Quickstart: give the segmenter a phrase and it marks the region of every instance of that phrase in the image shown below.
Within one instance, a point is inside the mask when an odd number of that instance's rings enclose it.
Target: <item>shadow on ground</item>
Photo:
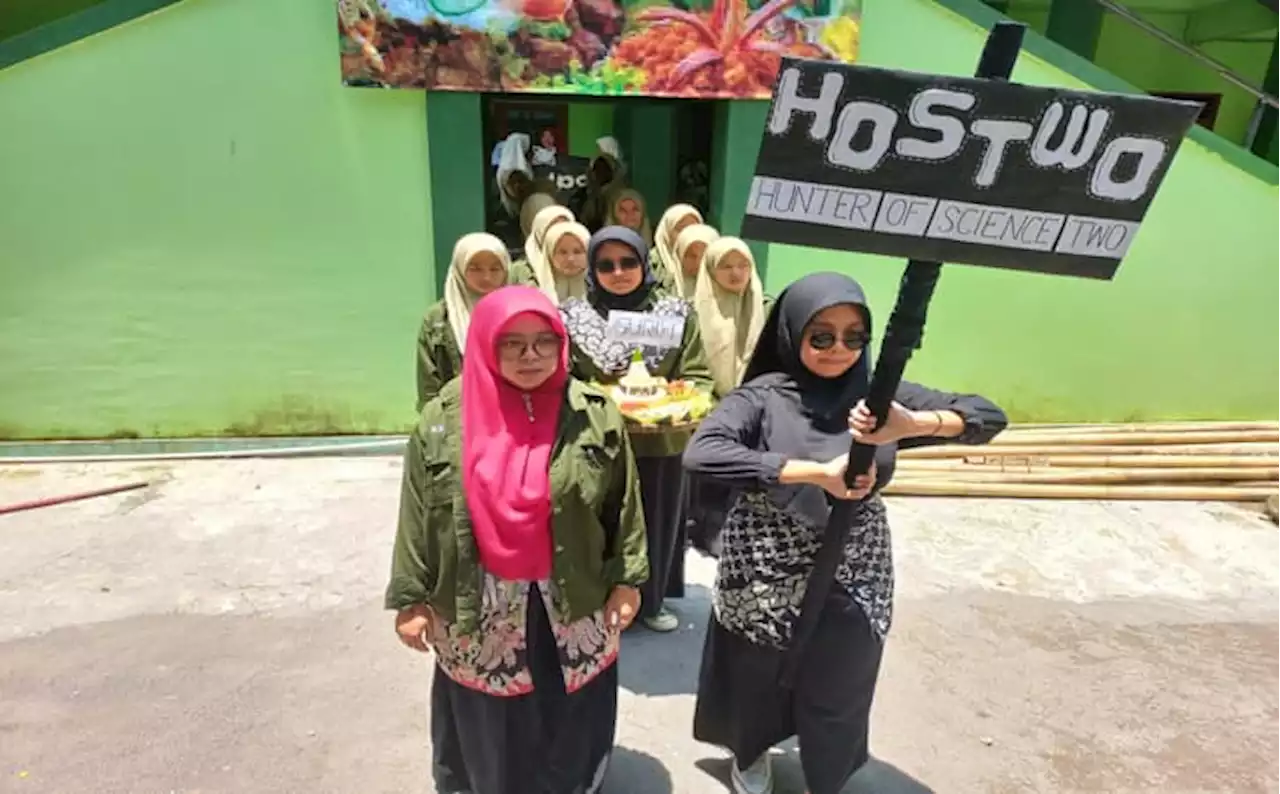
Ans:
[[[710,590],[704,586],[690,583],[686,585],[686,598],[669,599],[666,604],[681,617],[680,628],[674,632],[658,633],[645,628],[639,621],[625,634],[620,660],[620,683],[623,689],[646,696],[659,696],[695,694],[704,636],[711,608]]]
[[[607,794],[672,794],[674,789],[670,773],[658,759],[641,751],[625,747],[619,746],[614,749],[603,789]]]
[[[888,762],[873,758],[860,769],[843,789],[841,794],[936,794],[934,789]],[[793,750],[774,756],[775,794],[800,794],[805,791],[803,776],[797,753]],[[699,769],[722,784],[727,792],[732,790],[729,780],[731,759],[705,758],[694,763]]]

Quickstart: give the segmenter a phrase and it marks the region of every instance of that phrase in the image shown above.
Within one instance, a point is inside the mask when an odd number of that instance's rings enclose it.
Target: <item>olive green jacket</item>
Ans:
[[[462,354],[449,322],[446,304],[442,299],[431,306],[426,313],[418,335],[417,348],[417,399],[416,408],[419,412],[429,400],[438,394],[445,384],[461,374]]]
[[[513,262],[509,270],[507,282],[508,285],[525,285],[537,287],[537,278],[531,266],[526,258],[522,257]]]
[[[607,396],[579,380],[570,379],[558,420],[558,430],[550,464],[553,558],[551,578],[556,585],[558,613],[571,622],[602,609],[615,585],[639,586],[649,578],[646,533],[636,466],[621,414]],[[465,633],[477,630],[482,609],[483,575],[461,478],[461,380],[454,380],[426,405],[406,450],[399,518],[385,607],[397,610],[424,603]]]
[[[696,316],[691,309],[686,319],[681,345],[669,351],[652,374],[671,380],[690,380],[697,388],[710,392],[714,386]],[[637,457],[661,457],[681,455],[692,434],[692,430],[668,433],[647,433],[633,437],[632,442]],[[596,366],[593,360],[575,345],[571,345],[572,374],[581,380],[606,384],[615,383],[620,376],[606,374]]]
[[[677,295],[675,284],[675,272],[666,262],[656,246],[650,251],[649,260],[649,269],[656,279],[659,286],[666,294]]]

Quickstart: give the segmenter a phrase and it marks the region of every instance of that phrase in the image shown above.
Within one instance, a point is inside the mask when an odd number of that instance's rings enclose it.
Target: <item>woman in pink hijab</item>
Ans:
[[[511,286],[482,297],[472,312],[462,373],[426,404],[406,452],[400,515],[385,606],[396,611],[396,634],[407,647],[436,656],[432,695],[432,734],[455,745],[452,759],[437,758],[436,790],[474,794],[593,794],[599,791],[613,744],[617,710],[617,658],[620,635],[639,612],[639,586],[648,576],[645,528],[635,464],[621,414],[607,397],[568,375],[566,333],[555,305],[535,287]]]

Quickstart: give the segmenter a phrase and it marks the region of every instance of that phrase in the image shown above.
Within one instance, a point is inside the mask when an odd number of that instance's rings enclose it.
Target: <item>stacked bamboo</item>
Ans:
[[[1155,424],[1031,425],[1011,428],[983,447],[952,445],[900,450],[895,478],[885,492],[893,495],[1125,500],[1169,500],[1263,502],[1277,492],[1280,475],[1280,422],[1188,422]]]

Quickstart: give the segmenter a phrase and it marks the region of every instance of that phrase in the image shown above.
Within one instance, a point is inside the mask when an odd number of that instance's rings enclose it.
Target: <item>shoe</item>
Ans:
[[[660,608],[657,614],[652,616],[643,618],[644,625],[652,631],[665,633],[673,631],[679,628],[680,620],[676,614],[664,606]]]
[[[771,766],[771,760],[768,750],[759,756],[747,769],[740,769],[736,757],[731,763],[731,784],[735,794],[770,794],[773,790],[773,782]]]

